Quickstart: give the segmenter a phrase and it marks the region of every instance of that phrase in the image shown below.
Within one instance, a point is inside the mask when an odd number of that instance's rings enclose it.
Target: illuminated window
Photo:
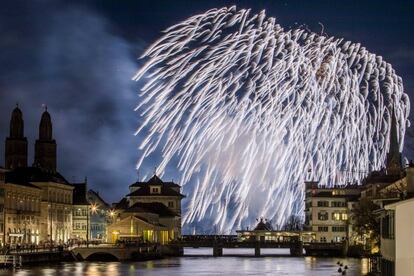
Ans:
[[[161,244],[165,244],[168,243],[169,239],[168,235],[168,231],[164,230],[165,231],[161,231]]]
[[[146,230],[142,231],[144,232],[143,238],[144,236],[144,241],[154,242],[153,241],[154,236],[153,234],[153,230]]]
[[[341,220],[341,213],[337,212],[333,212],[335,213],[332,213],[332,219],[335,220]]]

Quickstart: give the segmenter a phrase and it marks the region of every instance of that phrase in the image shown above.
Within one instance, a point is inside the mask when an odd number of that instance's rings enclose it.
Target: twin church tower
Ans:
[[[28,161],[28,143],[27,139],[24,135],[24,121],[22,112],[17,105],[12,114],[10,124],[10,130],[9,137],[6,138],[5,147],[5,163],[6,169],[14,169],[20,167],[27,167]],[[51,172],[56,172],[56,142],[53,138],[51,117],[46,108],[41,117],[39,128],[39,137],[35,143],[35,154],[33,166],[38,167]]]

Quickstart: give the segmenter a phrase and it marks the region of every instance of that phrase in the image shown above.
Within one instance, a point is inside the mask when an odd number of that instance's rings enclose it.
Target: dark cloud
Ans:
[[[130,43],[111,33],[110,24],[101,16],[83,7],[75,5],[52,6],[50,2],[40,2],[30,5],[13,6],[13,10],[5,11],[1,18],[2,33],[7,35],[1,39],[1,63],[3,67],[0,79],[0,105],[1,115],[0,126],[2,137],[6,136],[11,112],[15,102],[19,102],[25,118],[25,132],[29,139],[30,164],[33,159],[33,146],[36,136],[43,104],[47,104],[53,120],[54,134],[58,144],[58,168],[70,180],[81,180],[88,175],[92,187],[103,191],[111,201],[117,199],[127,191],[127,187],[135,178],[134,170],[137,157],[138,140],[133,135],[138,123],[138,118],[133,110],[137,102],[136,85],[130,78],[138,67]],[[4,147],[0,151],[4,156]]]

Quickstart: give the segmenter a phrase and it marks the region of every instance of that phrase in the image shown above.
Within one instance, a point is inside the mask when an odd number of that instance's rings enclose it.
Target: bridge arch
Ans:
[[[120,261],[118,257],[108,252],[94,252],[89,255],[84,257],[84,260],[89,261]]]

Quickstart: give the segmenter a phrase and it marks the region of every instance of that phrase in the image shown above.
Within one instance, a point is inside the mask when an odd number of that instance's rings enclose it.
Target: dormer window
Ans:
[[[150,193],[153,194],[160,194],[161,192],[161,186],[150,186]]]

